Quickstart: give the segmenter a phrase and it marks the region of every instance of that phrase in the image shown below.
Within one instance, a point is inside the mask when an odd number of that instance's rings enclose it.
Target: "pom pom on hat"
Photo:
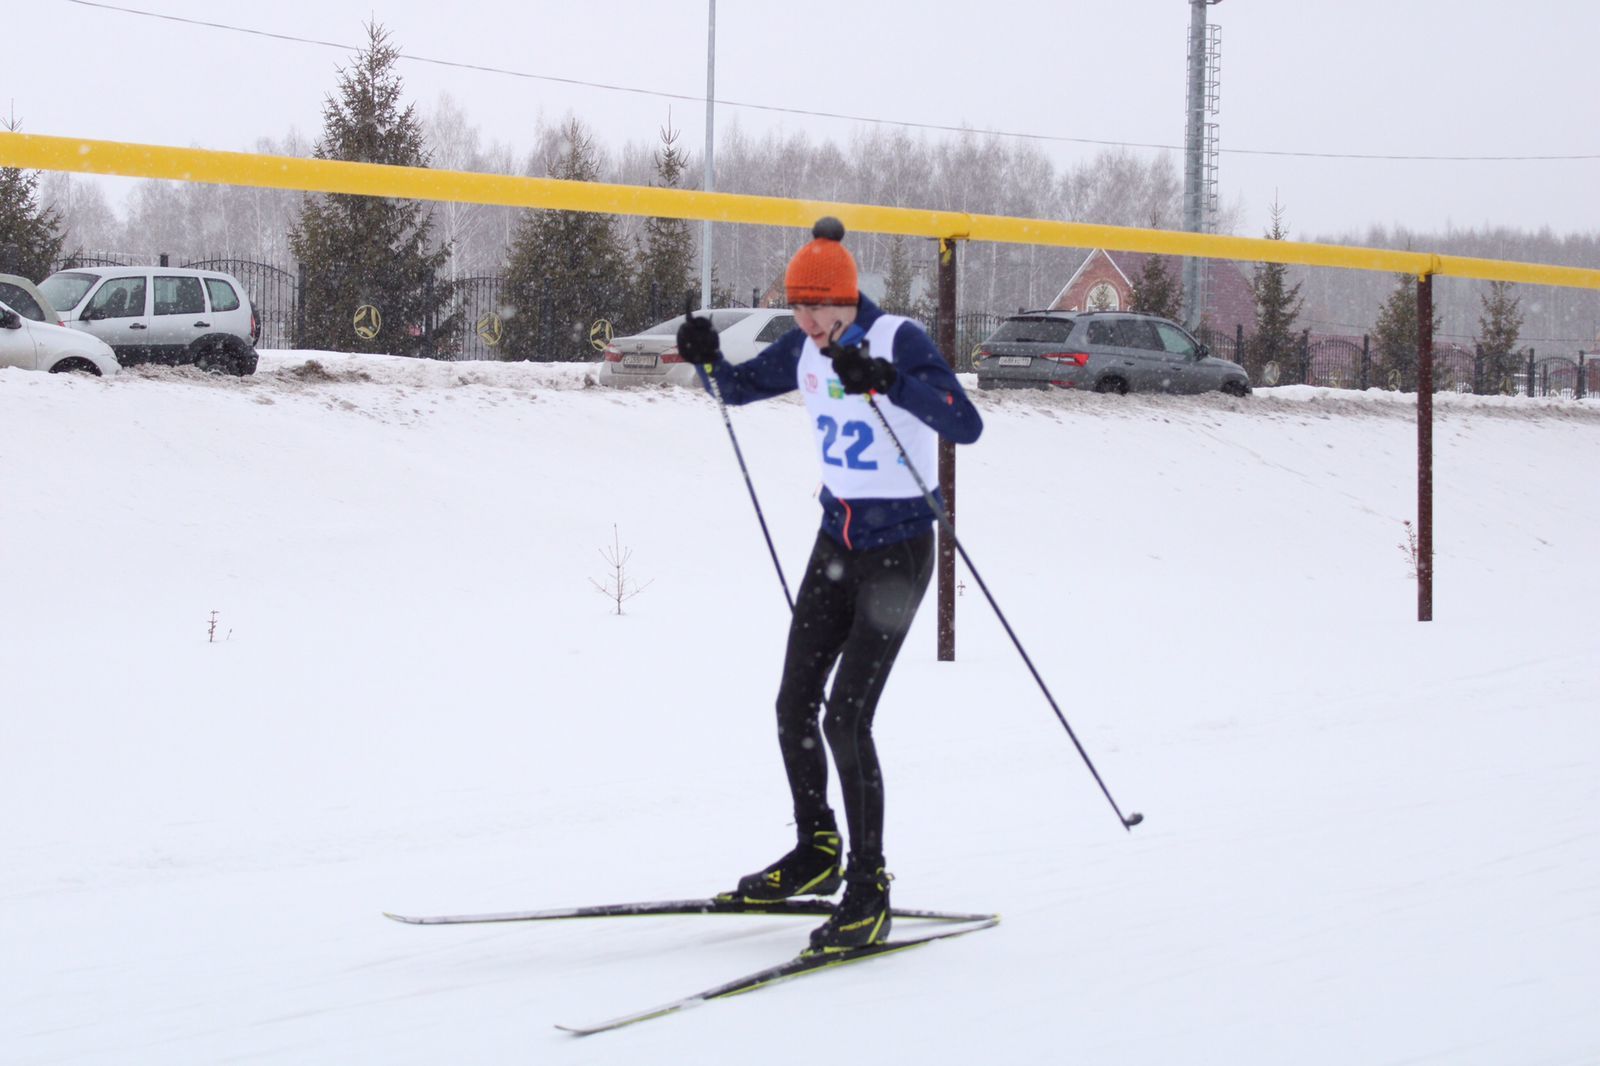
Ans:
[[[788,303],[793,304],[826,305],[855,305],[859,295],[856,263],[841,242],[845,234],[845,228],[839,219],[829,216],[818,220],[813,228],[813,240],[798,251],[788,265],[785,281]]]
[[[812,232],[814,238],[838,241],[842,241],[846,232],[843,223],[835,217],[825,216],[814,224]]]

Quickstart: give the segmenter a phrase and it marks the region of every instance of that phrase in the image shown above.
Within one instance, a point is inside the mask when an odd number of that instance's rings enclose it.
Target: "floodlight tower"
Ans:
[[[1188,0],[1191,10],[1187,55],[1188,77],[1185,146],[1184,229],[1189,232],[1212,232],[1216,231],[1218,150],[1217,122],[1206,120],[1218,112],[1220,77],[1220,27],[1207,23],[1207,8],[1222,0]],[[1184,325],[1197,330],[1207,309],[1209,270],[1201,259],[1185,257],[1182,272]]]
[[[708,21],[707,70],[705,141],[703,185],[706,192],[714,192],[714,109],[716,0],[709,0]],[[713,233],[711,219],[705,219],[702,228],[701,299],[701,310],[709,310],[712,305],[712,279]]]

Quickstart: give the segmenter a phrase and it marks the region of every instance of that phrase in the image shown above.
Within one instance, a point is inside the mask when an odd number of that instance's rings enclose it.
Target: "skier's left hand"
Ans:
[[[709,316],[695,316],[692,312],[688,312],[678,330],[676,337],[679,355],[685,362],[710,368],[723,358],[720,351],[719,336]]]
[[[871,356],[869,343],[864,341],[860,346],[841,346],[836,343],[830,344],[826,351],[830,359],[846,394],[860,394],[870,392],[885,394],[896,380],[897,371],[891,362]]]

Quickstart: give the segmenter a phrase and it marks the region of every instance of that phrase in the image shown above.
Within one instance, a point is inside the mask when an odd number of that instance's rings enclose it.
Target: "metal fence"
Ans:
[[[1316,335],[1303,330],[1285,352],[1261,353],[1241,324],[1230,331],[1206,330],[1201,337],[1214,356],[1242,364],[1255,386],[1306,384],[1327,388],[1414,390],[1414,367],[1388,366],[1369,336]],[[1578,398],[1595,394],[1600,387],[1600,371],[1591,353],[1580,351],[1573,357],[1536,355],[1533,349],[1498,356],[1454,342],[1440,341],[1434,345],[1434,391],[1483,394],[1508,394]]]
[[[504,335],[505,313],[500,300],[502,280],[499,276],[476,276],[457,280],[455,287],[455,310],[462,325],[459,341],[450,357],[461,360],[495,360],[503,357],[500,345]]]
[[[1538,357],[1530,350],[1526,367],[1520,377],[1527,395],[1554,396],[1580,398],[1600,392],[1600,367],[1594,357],[1597,353],[1580,351],[1575,359],[1559,356]]]
[[[184,262],[183,267],[228,273],[237,278],[244,287],[262,331],[257,346],[264,349],[286,349],[296,347],[300,331],[299,313],[301,282],[297,276],[280,267],[260,261],[223,257]]]
[[[1368,336],[1316,335],[1303,330],[1284,352],[1258,352],[1243,323],[1230,329],[1205,326],[1200,335],[1213,355],[1242,364],[1255,386],[1302,384],[1345,389],[1414,387],[1401,367],[1386,365]],[[1497,359],[1459,344],[1440,341],[1434,348],[1434,392],[1514,393],[1531,396],[1582,397],[1600,392],[1600,370],[1592,353],[1579,351],[1574,358],[1557,355],[1538,356],[1532,348]],[[302,275],[275,264],[223,255],[184,263],[184,267],[232,273],[244,285],[261,325],[260,348],[285,349],[298,347],[303,328]],[[452,309],[461,331],[435,345],[436,357],[453,360],[493,360],[506,358],[501,344],[508,310],[502,302],[503,278],[484,274],[455,281]],[[1007,316],[984,311],[957,314],[955,351],[944,353],[958,372],[971,372],[975,351]],[[114,252],[79,253],[62,260],[60,269],[167,264],[167,257]],[[665,298],[653,292],[650,321],[666,313]],[[936,336],[937,322],[924,321],[924,328]],[[752,291],[752,307],[758,302],[759,291]],[[553,338],[540,338],[543,349]]]
[[[954,351],[943,353],[954,370],[960,373],[972,372],[975,355],[980,345],[1008,317],[1002,314],[983,312],[969,312],[956,315],[956,339]],[[932,338],[937,339],[937,321],[916,318]]]

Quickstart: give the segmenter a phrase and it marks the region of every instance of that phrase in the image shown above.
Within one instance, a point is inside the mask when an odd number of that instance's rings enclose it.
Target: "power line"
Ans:
[[[1087,138],[1000,130],[976,130],[971,127],[893,119],[720,99],[714,100],[717,105],[771,113],[831,119],[948,133],[982,133],[1003,138],[1109,147],[1183,151],[1182,145]],[[1345,153],[1236,148],[1218,148],[1219,152],[1229,155],[1369,161],[1479,162],[1563,162],[1600,160],[1600,154],[1496,155],[1450,155]],[[444,67],[664,99],[703,102],[702,96],[576,79],[418,55],[401,52],[401,59]],[[359,51],[358,46],[139,9],[91,0],[66,0],[81,6],[294,43],[336,48],[347,52]]]

